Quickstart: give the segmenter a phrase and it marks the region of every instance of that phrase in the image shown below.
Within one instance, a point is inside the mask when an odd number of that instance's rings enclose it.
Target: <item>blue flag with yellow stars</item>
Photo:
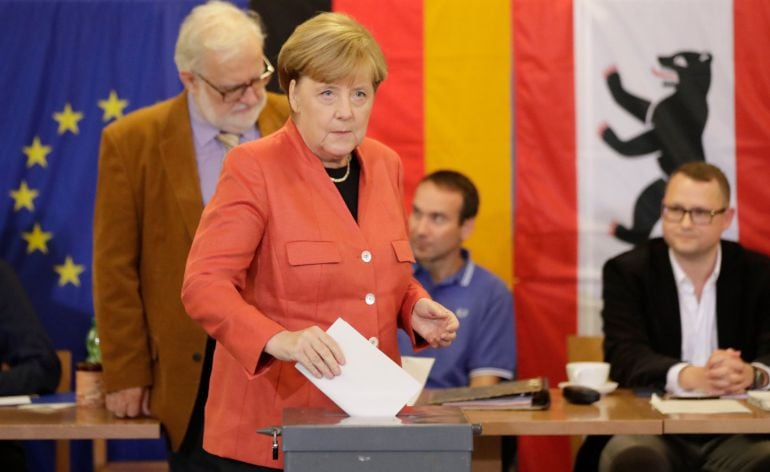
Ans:
[[[182,20],[199,1],[73,0],[0,0],[0,47],[3,71],[0,78],[0,256],[14,267],[55,347],[72,351],[75,362],[85,358],[85,339],[93,314],[91,283],[92,221],[100,134],[106,125],[137,109],[178,94],[182,89],[173,60],[176,37]],[[89,470],[88,460],[73,470]],[[34,464],[32,469],[47,470],[47,466]]]

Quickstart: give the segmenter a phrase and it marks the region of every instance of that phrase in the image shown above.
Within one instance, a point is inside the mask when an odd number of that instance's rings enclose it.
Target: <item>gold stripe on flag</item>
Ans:
[[[481,206],[474,233],[467,244],[476,262],[492,271],[510,284],[512,277],[511,102],[511,21],[510,0],[489,0],[479,7],[463,2],[440,0],[426,0],[424,5],[425,103],[425,173],[441,168],[449,168],[465,173],[474,181],[480,192]]]

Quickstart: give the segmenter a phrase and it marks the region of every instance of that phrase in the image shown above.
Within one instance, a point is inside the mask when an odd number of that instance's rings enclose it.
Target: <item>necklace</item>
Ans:
[[[351,164],[351,158],[353,158],[349,156],[347,163],[346,171],[344,175],[342,177],[336,178],[330,176],[330,180],[335,183],[340,183],[346,181],[350,174]]]

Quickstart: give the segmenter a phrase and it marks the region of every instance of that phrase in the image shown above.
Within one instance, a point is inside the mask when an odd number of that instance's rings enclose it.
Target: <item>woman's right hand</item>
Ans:
[[[287,361],[295,361],[301,364],[317,378],[325,377],[330,379],[341,374],[340,365],[344,365],[345,361],[343,353],[336,341],[316,325],[306,329],[298,331],[281,331],[269,339],[265,347],[265,352],[280,360]]]

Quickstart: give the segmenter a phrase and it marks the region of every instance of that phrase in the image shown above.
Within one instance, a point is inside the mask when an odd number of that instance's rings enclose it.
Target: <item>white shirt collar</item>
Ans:
[[[677,260],[672,249],[668,248],[668,253],[676,284],[679,286],[686,282],[692,283]],[[713,270],[706,282],[707,286],[709,284],[715,283],[718,278],[721,268],[721,243],[717,248],[716,262]]]

